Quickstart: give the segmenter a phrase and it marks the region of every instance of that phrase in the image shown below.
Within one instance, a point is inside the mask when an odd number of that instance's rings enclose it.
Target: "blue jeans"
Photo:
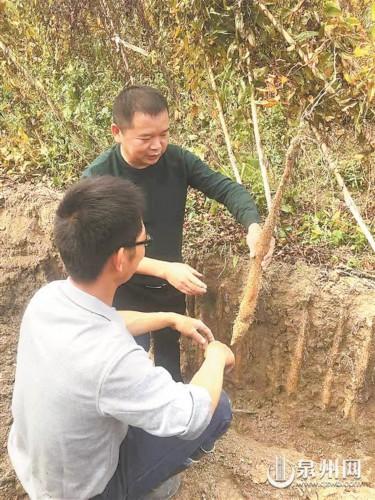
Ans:
[[[151,435],[139,428],[129,427],[128,433],[121,446],[118,466],[113,476],[102,494],[95,496],[93,500],[140,500],[146,494],[173,475],[188,467],[188,458],[201,449],[211,450],[216,440],[226,432],[230,424],[232,417],[231,405],[228,396],[223,391],[220,400],[209,425],[199,437],[193,440],[184,440],[177,437],[159,437]]]

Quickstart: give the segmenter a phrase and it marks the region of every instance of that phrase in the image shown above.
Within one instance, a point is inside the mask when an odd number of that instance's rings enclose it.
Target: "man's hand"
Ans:
[[[173,314],[174,319],[171,327],[178,331],[184,336],[192,339],[192,341],[200,345],[204,350],[209,342],[214,341],[214,337],[210,329],[200,320],[192,318],[178,314]]]
[[[229,347],[222,343],[216,340],[209,343],[205,351],[205,359],[199,370],[195,374],[189,384],[200,386],[207,390],[211,398],[211,409],[213,413],[219,402],[222,389],[224,372],[229,372],[234,367],[235,363],[234,355]]]
[[[225,368],[225,372],[227,373],[231,371],[235,365],[235,358],[233,353],[231,349],[225,344],[219,341],[215,340],[215,341],[209,343],[205,352],[205,358],[211,357],[215,358],[219,357],[224,360]]]
[[[204,276],[189,265],[182,263],[176,263],[164,262],[165,267],[164,276],[163,276],[170,284],[183,293],[187,295],[201,295],[207,292],[207,285],[198,278]]]
[[[257,255],[257,248],[262,231],[262,229],[260,225],[256,223],[252,223],[249,227],[246,239],[250,252],[250,257],[253,258]],[[272,237],[268,251],[264,258],[262,262],[262,266],[264,270],[268,266],[272,259],[272,255],[274,251],[275,245],[275,239]]]

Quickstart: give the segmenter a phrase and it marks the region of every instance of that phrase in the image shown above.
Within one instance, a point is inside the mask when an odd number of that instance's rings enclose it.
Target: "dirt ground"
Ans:
[[[183,485],[176,498],[180,500],[294,499],[375,499],[375,363],[374,340],[375,296],[374,281],[303,264],[287,265],[275,261],[265,276],[255,322],[239,352],[239,362],[235,373],[227,378],[226,388],[232,399],[234,411],[233,425],[227,434],[218,444],[214,453],[189,469],[183,476]],[[50,231],[54,208],[60,195],[41,187],[24,185],[16,190],[10,186],[1,186],[0,206],[0,499],[8,500],[24,498],[22,489],[16,480],[7,458],[6,441],[11,420],[10,405],[14,375],[19,322],[28,299],[39,286],[62,275],[62,270],[52,245]],[[233,323],[247,271],[247,259],[234,262],[221,257],[192,261],[204,274],[210,290],[204,298],[188,301],[189,313],[200,317],[210,326],[217,338],[229,343]],[[276,476],[275,457],[285,457],[285,478],[294,473],[296,477],[288,488],[282,489],[271,485],[269,478],[280,487],[282,478]],[[199,353],[184,343],[184,371],[188,379],[199,362]],[[320,468],[330,460],[338,460],[337,476],[330,479]],[[345,460],[360,461],[361,471],[347,468],[348,478],[343,478]],[[308,484],[302,476],[308,472]]]

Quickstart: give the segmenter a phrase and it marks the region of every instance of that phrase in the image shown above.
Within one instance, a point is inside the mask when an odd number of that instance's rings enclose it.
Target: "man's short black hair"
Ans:
[[[83,179],[71,187],[66,193],[59,205],[56,214],[54,226],[54,235],[56,244],[67,271],[74,280],[88,282],[95,280],[99,275],[109,257],[123,245],[130,245],[135,242],[142,229],[143,196],[139,188],[129,181],[114,176],[102,176]]]
[[[139,112],[153,116],[155,116],[166,110],[168,113],[168,106],[166,98],[156,89],[148,86],[130,86],[123,89],[114,101],[113,112],[113,122],[120,127],[128,128],[132,126],[132,122],[135,112]]]

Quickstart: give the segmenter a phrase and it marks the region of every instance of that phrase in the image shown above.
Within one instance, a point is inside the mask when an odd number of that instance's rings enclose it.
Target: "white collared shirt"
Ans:
[[[137,426],[156,436],[178,436],[185,439],[193,439],[203,432],[211,418],[209,393],[204,388],[174,382],[168,372],[160,367],[154,367],[147,354],[134,340],[116,311],[99,300],[75,287],[70,280],[52,282],[38,291],[29,303],[22,321],[18,348],[16,374],[12,406],[13,420],[8,443],[9,455],[18,477],[31,499],[80,499],[89,498],[102,492],[114,473],[118,463],[119,448],[127,433],[128,425]]]

